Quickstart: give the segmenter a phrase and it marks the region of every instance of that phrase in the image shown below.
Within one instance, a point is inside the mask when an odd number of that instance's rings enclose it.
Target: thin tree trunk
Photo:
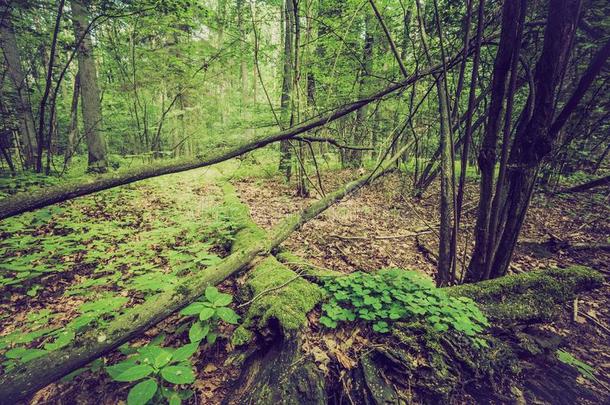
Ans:
[[[45,86],[43,94],[40,102],[39,115],[39,121],[37,139],[37,149],[36,172],[42,173],[42,158],[44,146],[50,147],[52,133],[53,131],[54,102],[52,103],[51,118],[49,124],[48,138],[45,143],[45,135],[46,123],[45,125],[47,104],[51,90],[55,60],[57,43],[65,1],[66,0],[60,0],[58,4],[53,35],[52,37],[46,75]]]
[[[293,80],[292,76],[293,70],[293,60],[294,20],[294,5],[293,0],[284,0],[284,42],[283,65],[283,75],[281,99],[280,103],[281,113],[281,121],[282,129],[290,128],[293,124],[292,104],[291,106],[293,87]],[[279,169],[284,175],[287,182],[290,181],[292,166],[292,157],[291,153],[290,142],[286,140],[280,143],[280,156]]]
[[[18,119],[18,128],[24,161],[25,168],[34,168],[38,149],[35,123],[29,98],[27,85],[21,63],[21,59],[11,18],[11,0],[2,0],[0,3],[0,47],[4,55],[4,59],[7,66],[8,75],[16,92],[16,99],[15,108]]]
[[[71,159],[75,152],[76,140],[78,136],[78,104],[80,93],[80,75],[76,74],[74,82],[74,87],[70,113],[70,121],[68,129],[66,150],[65,151],[64,161],[67,166],[70,163]]]
[[[511,168],[507,173],[507,199],[504,204],[506,211],[504,216],[507,220],[499,237],[499,242],[494,256],[488,259],[492,260],[490,278],[494,278],[506,274],[513,251],[529,205],[540,163],[544,157],[551,151],[554,138],[550,133],[554,111],[556,91],[569,55],[567,44],[571,43],[580,11],[580,0],[550,0],[542,54],[536,66],[534,81],[536,86],[534,108],[531,118],[521,131],[517,131],[508,164]],[[590,72],[594,77],[601,68],[595,72]]]
[[[87,141],[88,151],[88,171],[98,173],[106,172],[108,164],[106,146],[102,130],[102,113],[100,96],[91,36],[87,29],[89,25],[90,17],[88,8],[90,0],[70,0],[74,29],[76,39],[83,38],[78,48],[78,61],[81,86],[81,97],[85,136]]]
[[[500,127],[502,109],[505,97],[507,79],[511,63],[514,47],[519,46],[516,43],[517,29],[519,18],[520,3],[516,1],[506,1],[503,6],[501,35],[493,70],[491,102],[487,114],[487,124],[478,158],[478,162],[481,173],[477,219],[475,227],[475,246],[469,267],[467,280],[477,281],[482,279],[485,273],[485,262],[489,255],[489,250],[487,245],[489,228],[490,212],[493,195],[494,172],[496,161],[496,151],[498,139],[498,131]]]
[[[466,114],[466,120],[462,145],[459,185],[458,186],[456,201],[456,227],[459,232],[464,194],[468,163],[468,159],[472,137],[473,128],[472,123],[474,112],[476,108],[476,91],[478,80],[478,74],[480,59],[480,54],[482,37],[482,33],[484,26],[484,18],[485,0],[479,0],[477,15],[477,32],[470,83],[468,106]]]
[[[374,39],[372,32],[373,30],[373,16],[370,12],[366,12],[365,19],[365,23],[364,42],[362,50],[362,66],[358,83],[360,96],[366,94],[369,80],[367,75],[371,74]],[[366,107],[357,111],[356,116],[356,126],[353,130],[352,144],[363,145],[368,137],[370,132],[366,120],[368,108]],[[350,167],[361,167],[363,152],[355,150],[347,151],[347,165]]]

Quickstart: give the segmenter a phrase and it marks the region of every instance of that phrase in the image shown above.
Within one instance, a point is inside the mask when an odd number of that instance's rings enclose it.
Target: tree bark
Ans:
[[[367,11],[365,17],[365,23],[364,42],[362,50],[362,69],[360,70],[358,83],[359,89],[359,95],[361,96],[367,93],[369,80],[368,76],[371,72],[373,51],[374,38],[372,33],[373,27],[373,16]],[[353,143],[363,145],[365,140],[370,132],[366,122],[368,108],[364,107],[356,112],[356,128],[353,129]],[[345,162],[348,167],[362,167],[362,151],[352,150],[346,152],[346,157]]]
[[[487,116],[487,124],[478,158],[478,163],[481,173],[480,188],[479,192],[480,196],[475,231],[475,246],[469,266],[468,274],[476,280],[482,280],[485,272],[485,264],[490,251],[487,245],[491,206],[493,195],[494,172],[496,161],[496,151],[498,140],[498,133],[500,126],[507,81],[514,49],[521,45],[516,43],[521,2],[517,1],[506,1],[503,6],[502,17],[502,29],[493,71],[491,100]]]
[[[74,86],[70,114],[70,121],[68,129],[67,138],[66,151],[65,149],[64,161],[67,166],[70,162],[72,157],[75,151],[76,144],[76,140],[78,136],[78,103],[80,92],[80,75],[77,73],[74,80]]]
[[[90,13],[88,9],[89,0],[71,0],[72,16],[76,41],[83,38],[78,47],[78,60],[81,88],[81,96],[84,126],[84,133],[87,141],[88,151],[88,172],[105,173],[108,167],[106,145],[102,128],[102,115],[101,102],[91,36],[89,30]]]
[[[535,101],[531,118],[521,131],[517,131],[508,164],[510,168],[507,172],[507,200],[504,204],[506,221],[498,238],[498,245],[489,260],[493,260],[490,277],[495,278],[506,274],[513,251],[528,208],[539,166],[543,159],[551,150],[555,137],[549,133],[554,113],[556,91],[563,70],[567,66],[568,48],[564,45],[571,43],[580,10],[580,0],[552,0],[549,4],[549,13],[542,53],[535,69]]]
[[[281,123],[282,129],[290,128],[293,124],[292,100],[293,86],[293,64],[294,60],[293,56],[294,26],[294,5],[293,0],[284,0],[284,44],[283,63],[282,90],[280,103],[281,113]],[[287,182],[291,179],[292,157],[290,146],[288,139],[280,142],[280,155],[279,170],[284,173]]]
[[[0,47],[2,50],[7,67],[8,74],[16,93],[16,99],[15,108],[19,122],[18,127],[20,137],[20,141],[23,149],[24,163],[26,168],[34,168],[38,148],[37,141],[35,123],[29,98],[27,85],[21,63],[20,55],[14,30],[11,19],[11,9],[12,5],[10,0],[0,0]]]

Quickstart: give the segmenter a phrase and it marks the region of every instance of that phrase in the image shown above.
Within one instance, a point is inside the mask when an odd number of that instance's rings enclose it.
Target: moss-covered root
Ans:
[[[447,293],[454,296],[464,296],[469,297],[479,304],[493,322],[498,323],[529,322],[544,321],[553,319],[561,307],[560,304],[571,301],[578,293],[600,287],[604,276],[592,269],[580,266],[574,266],[563,269],[557,268],[530,272],[477,283],[447,288]]]
[[[323,376],[312,361],[302,352],[299,337],[284,339],[280,343],[272,345],[266,353],[260,352],[248,359],[240,378],[236,383],[232,392],[225,399],[224,404],[244,404],[321,405],[327,403]]]
[[[270,256],[264,259],[251,270],[246,281],[246,287],[251,301],[244,323],[236,330],[232,340],[234,345],[241,345],[247,342],[252,336],[251,330],[264,331],[271,325],[279,326],[281,334],[288,337],[293,337],[299,329],[307,324],[307,314],[323,298],[323,292],[320,287],[303,279],[300,275],[289,269],[277,261],[274,257]]]

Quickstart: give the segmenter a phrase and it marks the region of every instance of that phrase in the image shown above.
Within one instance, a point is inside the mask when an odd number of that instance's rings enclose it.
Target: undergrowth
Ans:
[[[324,289],[329,293],[329,301],[322,306],[324,314],[319,321],[328,328],[336,328],[342,322],[352,322],[358,320],[371,324],[374,331],[385,334],[390,331],[391,323],[399,320],[424,321],[439,333],[451,330],[461,333],[469,337],[475,346],[486,347],[488,342],[479,335],[489,324],[485,316],[471,299],[463,297],[449,297],[442,289],[436,288],[431,280],[416,272],[393,268],[381,270],[373,274],[356,272],[344,277],[333,278],[325,282]]]

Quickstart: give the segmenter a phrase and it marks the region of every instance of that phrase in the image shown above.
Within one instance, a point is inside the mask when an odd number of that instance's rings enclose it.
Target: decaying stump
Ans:
[[[305,355],[301,348],[302,341],[300,332],[308,324],[307,315],[324,296],[320,287],[306,280],[299,274],[283,265],[271,256],[264,259],[249,272],[245,285],[249,307],[243,323],[238,328],[233,335],[232,342],[236,347],[254,343],[258,348],[247,360],[244,365],[244,370],[233,393],[227,398],[226,403],[237,404],[325,404],[324,377],[310,357]]]

